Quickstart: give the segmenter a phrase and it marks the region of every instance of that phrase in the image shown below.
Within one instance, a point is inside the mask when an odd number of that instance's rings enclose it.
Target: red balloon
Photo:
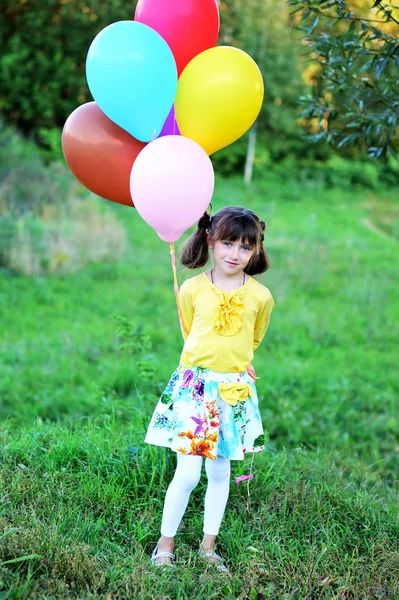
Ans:
[[[69,116],[64,126],[62,134],[62,147],[65,159],[69,167],[77,179],[88,189],[105,199],[129,206],[134,207],[130,191],[130,173],[136,158],[146,144],[137,140],[110,120],[100,109],[95,102],[90,102],[79,107]]]
[[[134,20],[149,26],[159,33],[169,45],[175,58],[179,76],[187,64],[198,54],[205,50],[215,46],[219,30],[219,12],[216,0],[139,0],[136,7]]]

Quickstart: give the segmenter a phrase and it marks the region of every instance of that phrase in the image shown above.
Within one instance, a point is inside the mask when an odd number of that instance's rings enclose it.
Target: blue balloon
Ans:
[[[177,89],[177,68],[172,52],[163,38],[154,30],[148,26],[134,21],[121,21],[109,25],[96,36],[89,49],[86,64],[86,76],[90,91],[101,110],[114,122],[140,141],[147,142],[155,138],[159,135],[174,102]]]

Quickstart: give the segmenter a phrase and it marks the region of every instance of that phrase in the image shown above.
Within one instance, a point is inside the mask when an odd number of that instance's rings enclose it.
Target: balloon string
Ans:
[[[170,250],[174,280],[174,289],[175,293],[179,319],[182,329],[187,336],[189,332],[184,323],[179,298],[179,291],[177,278],[176,263],[174,244],[172,241],[169,245],[170,246]]]

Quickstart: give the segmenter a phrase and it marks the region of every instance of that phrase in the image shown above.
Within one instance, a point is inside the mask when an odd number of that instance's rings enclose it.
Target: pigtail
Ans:
[[[264,233],[266,229],[266,224],[263,220],[259,220],[259,223],[262,231],[261,236],[261,241],[263,244],[264,238]]]
[[[270,261],[263,245],[264,239],[264,233],[266,229],[266,225],[264,221],[259,220],[260,230],[261,230],[260,237],[260,243],[258,248],[251,258],[244,271],[249,275],[253,276],[259,274],[266,272],[270,266]]]
[[[202,267],[207,264],[209,256],[209,252],[207,236],[207,231],[210,227],[211,221],[211,217],[206,211],[198,222],[197,229],[188,239],[184,245],[180,259],[181,264],[187,268],[194,269]]]
[[[266,272],[270,266],[270,262],[267,254],[262,244],[262,246],[258,249],[260,250],[252,256],[249,262],[244,270],[247,274],[252,276]]]

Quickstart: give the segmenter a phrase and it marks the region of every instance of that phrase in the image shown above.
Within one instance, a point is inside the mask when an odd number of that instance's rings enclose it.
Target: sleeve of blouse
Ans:
[[[269,292],[268,297],[263,301],[259,310],[255,324],[253,349],[255,350],[260,344],[266,333],[269,324],[272,311],[274,306],[274,302],[273,298]]]
[[[193,301],[192,292],[189,286],[184,282],[180,288],[179,293],[179,300],[181,311],[181,315],[183,323],[181,323],[181,329],[184,341],[186,340],[191,329],[193,318]]]

